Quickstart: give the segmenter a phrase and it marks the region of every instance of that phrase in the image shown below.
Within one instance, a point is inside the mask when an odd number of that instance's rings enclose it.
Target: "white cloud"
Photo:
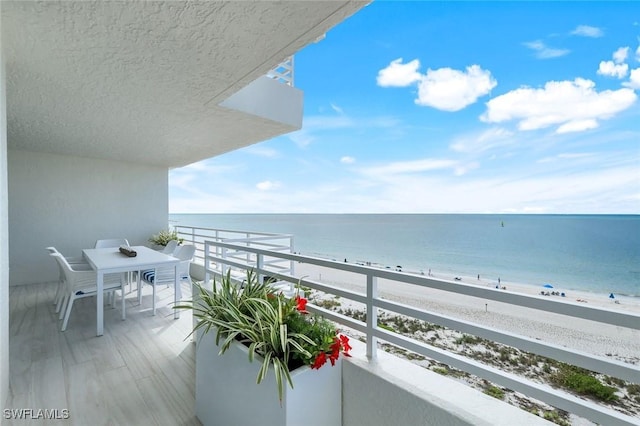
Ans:
[[[262,191],[267,191],[275,189],[276,189],[281,186],[278,182],[274,182],[270,181],[266,180],[268,181],[263,181],[256,184],[256,188]]]
[[[479,163],[477,162],[471,162],[464,164],[460,164],[454,168],[454,175],[457,176],[462,176],[466,174],[470,171],[479,168]]]
[[[626,109],[635,103],[637,96],[631,89],[608,90],[600,92],[595,91],[595,84],[589,80],[577,78],[573,81],[551,81],[546,83],[544,87],[536,89],[527,87],[522,87],[492,99],[487,104],[487,111],[480,117],[483,122],[498,123],[513,120],[518,120],[518,129],[523,130],[532,130],[546,128],[552,126],[558,126],[555,132],[560,133],[583,131],[597,127],[599,120],[609,119],[617,113]]]
[[[473,65],[466,68],[466,72],[447,68],[442,68],[435,70],[429,69],[418,85],[418,98],[415,102],[419,105],[428,106],[447,111],[458,111],[475,102],[480,97],[489,93],[497,84],[489,71],[483,70],[479,65]]]
[[[570,33],[573,35],[576,35],[585,37],[598,38],[603,36],[604,32],[600,28],[586,25],[580,25]]]
[[[280,156],[279,152],[272,148],[266,146],[262,144],[257,144],[259,145],[254,145],[244,148],[243,151],[256,156],[267,158],[276,158]]]
[[[597,120],[593,119],[582,119],[584,120],[575,119],[567,122],[559,126],[556,131],[559,134],[578,132],[584,131],[597,128],[598,124]]]
[[[422,159],[420,160],[416,160],[400,162],[394,162],[384,165],[365,168],[359,170],[364,174],[380,178],[380,177],[392,175],[405,174],[419,173],[437,170],[448,169],[453,169],[458,166],[458,162],[451,160],[429,159]]]
[[[355,167],[349,175],[326,174],[319,180],[316,174],[308,179],[299,175],[287,183],[287,190],[261,190],[237,173],[220,176],[215,185],[197,175],[182,189],[174,172],[170,174],[170,212],[207,213],[283,213],[492,213],[508,212],[521,213],[535,211],[546,213],[636,213],[639,205],[637,156],[632,148],[614,153],[576,150],[556,153],[536,150],[536,154],[547,155],[555,161],[533,163],[531,156],[526,163],[519,163],[515,158],[495,165],[501,169],[489,174],[489,167],[471,177],[460,176],[477,165],[443,159],[418,160],[424,164],[414,164],[410,161],[394,163],[395,167]],[[583,135],[574,135],[573,140],[584,140]],[[609,134],[603,137],[608,141],[613,135]],[[422,174],[415,170],[428,170]]]
[[[540,40],[530,42],[522,43],[527,47],[535,51],[536,58],[541,59],[547,59],[559,57],[564,56],[570,53],[570,50],[566,49],[561,49],[551,48],[547,46]]]
[[[615,62],[615,63],[620,64],[624,62],[627,58],[628,57],[629,47],[619,47],[613,54],[613,58]]]
[[[378,72],[377,80],[377,84],[382,87],[406,87],[420,80],[422,75],[417,71],[421,63],[416,59],[411,61],[406,64],[402,64],[403,59],[400,58],[393,61],[385,68]]]
[[[624,78],[627,74],[629,69],[628,65],[624,63],[628,56],[629,51],[629,47],[620,47],[612,55],[614,61],[601,61],[598,69],[597,74],[613,77],[620,79]]]
[[[344,164],[352,164],[356,161],[354,157],[348,156],[343,156],[342,158],[341,156],[340,162]]]
[[[640,61],[640,44],[636,50],[635,55],[636,60],[639,61]]]
[[[617,64],[612,61],[601,61],[598,69],[597,74],[613,77],[620,79],[624,78],[628,72],[628,64]]]
[[[629,78],[630,78],[629,82],[627,82],[623,83],[623,86],[631,88],[631,89],[640,90],[640,68],[636,68],[630,72],[630,74]]]
[[[588,152],[584,153],[561,153],[551,157],[546,157],[541,159],[536,162],[539,163],[544,163],[555,162],[565,160],[576,160],[588,158],[593,158],[596,154]]]
[[[333,110],[339,114],[343,114],[343,109],[338,106],[332,103],[331,102],[330,106]]]
[[[434,70],[428,69],[426,74],[419,73],[420,62],[416,59],[405,64],[401,63],[404,59],[400,58],[393,61],[385,68],[378,72],[377,84],[382,87],[406,87],[418,83],[418,97],[414,103],[423,106],[428,106],[447,111],[458,111],[475,102],[478,98],[487,94],[497,83],[492,77],[490,72],[484,70],[478,65],[469,66],[463,71],[447,68],[442,68]]]
[[[513,132],[507,130],[499,127],[492,127],[479,134],[465,135],[457,138],[451,143],[450,148],[454,151],[464,153],[477,153],[504,146],[512,143]]]

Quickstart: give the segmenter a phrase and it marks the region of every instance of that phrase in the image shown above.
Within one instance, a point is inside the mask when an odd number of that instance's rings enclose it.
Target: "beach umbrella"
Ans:
[[[543,287],[546,288],[552,288],[554,287],[550,284],[544,284]]]

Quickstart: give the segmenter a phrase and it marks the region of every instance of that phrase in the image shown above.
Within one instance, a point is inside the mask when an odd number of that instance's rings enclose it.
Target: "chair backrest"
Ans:
[[[56,260],[56,261],[60,270],[60,273],[66,277],[68,280],[68,277],[73,271],[71,267],[63,255],[56,251],[49,254]]]
[[[162,253],[171,255],[175,252],[177,248],[178,242],[177,240],[170,240],[167,244],[163,250],[162,248]]]
[[[129,246],[129,242],[125,239],[123,238],[119,238],[121,239],[101,239],[96,241],[95,248],[117,248],[121,246],[122,245]]]
[[[61,264],[61,263],[56,255],[63,256],[54,248],[56,247],[45,247],[47,248],[45,249],[49,251],[50,256],[54,257],[54,260],[56,260],[56,265],[58,266],[59,270],[60,278],[59,276],[60,281],[65,279],[65,272]]]
[[[173,255],[175,257],[182,261],[189,260],[189,261],[193,260],[193,259],[195,252],[196,247],[193,245],[182,245],[184,246],[179,246],[175,251]]]
[[[196,247],[193,245],[184,245],[176,248],[176,250],[173,255],[175,257],[179,259],[180,263],[178,267],[178,272],[181,277],[185,277],[189,275],[190,265],[194,257]]]
[[[185,245],[183,246],[178,246],[172,256],[179,259],[180,261],[177,267],[179,277],[184,278],[188,276],[191,262],[193,260],[195,252],[195,245]],[[172,283],[175,278],[173,266],[169,267],[160,267],[156,269],[151,280],[143,274],[143,278],[148,281],[155,282],[155,284],[162,283]]]

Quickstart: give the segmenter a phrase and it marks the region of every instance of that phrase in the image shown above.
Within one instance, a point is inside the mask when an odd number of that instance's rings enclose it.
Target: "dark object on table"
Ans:
[[[120,246],[119,249],[119,251],[129,257],[133,257],[137,256],[137,252],[132,249],[131,247],[125,246]]]

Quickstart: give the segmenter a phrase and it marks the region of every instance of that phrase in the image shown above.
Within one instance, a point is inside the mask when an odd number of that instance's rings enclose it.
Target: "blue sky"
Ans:
[[[303,129],[173,171],[169,175],[170,213],[640,213],[640,2],[374,2],[327,33],[325,39],[304,49],[295,56],[295,86],[305,91]]]

